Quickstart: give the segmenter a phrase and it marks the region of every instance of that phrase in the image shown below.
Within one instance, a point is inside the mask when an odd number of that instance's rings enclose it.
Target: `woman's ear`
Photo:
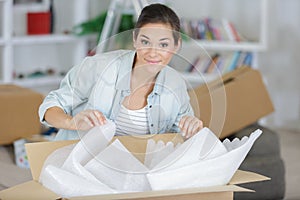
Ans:
[[[182,43],[182,42],[181,38],[179,38],[176,46],[175,47],[175,52],[178,52],[180,50]]]
[[[132,33],[133,47],[136,48],[136,44],[135,31],[132,32]]]

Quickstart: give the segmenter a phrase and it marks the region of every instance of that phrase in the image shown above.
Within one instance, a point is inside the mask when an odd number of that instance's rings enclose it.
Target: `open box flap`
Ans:
[[[206,94],[210,95],[210,93],[223,91],[224,92],[226,86],[231,84],[236,83],[236,81],[245,79],[245,76],[252,78],[250,79],[256,78],[255,82],[256,81],[261,82],[261,76],[259,72],[259,71],[252,69],[248,67],[240,67],[235,70],[231,72],[225,74],[215,80],[202,85],[193,89],[189,91],[189,95],[193,97],[194,93],[198,94],[202,94],[197,97],[198,98],[204,98],[203,94]],[[256,74],[254,75],[249,75],[251,74]],[[228,90],[225,91],[228,92]]]
[[[240,170],[237,170],[232,178],[229,183],[230,184],[234,185],[239,184],[251,182],[256,182],[261,181],[270,180],[270,178],[253,172]]]
[[[232,185],[227,185],[223,186],[218,186],[203,188],[194,188],[175,190],[170,190],[152,191],[131,193],[99,195],[91,196],[86,196],[69,198],[73,200],[80,199],[88,200],[105,199],[167,199],[194,199],[195,196],[204,200],[212,200],[216,198],[220,200],[225,199],[232,199],[233,192],[251,192],[253,191],[238,186]],[[0,198],[4,200],[6,199],[23,200],[23,199],[38,200],[42,199],[45,200],[52,200],[61,199],[58,195],[49,190],[36,181],[31,181],[27,182],[2,191],[0,191]]]
[[[211,194],[207,196],[213,196],[212,200],[213,199],[223,199],[223,198],[219,198],[215,195],[217,194],[221,194],[219,195],[223,196],[225,191],[232,194],[232,192],[253,192],[252,190],[246,189],[238,186],[232,185],[227,185],[223,186],[218,186],[202,188],[190,188],[186,189],[170,190],[149,191],[143,192],[129,193],[119,194],[115,194],[101,195],[101,199],[152,199],[150,198],[156,199],[159,197],[165,199],[164,197],[170,197],[170,199],[180,199],[176,196],[180,195],[181,196],[186,196],[196,194],[201,195],[201,199],[211,199],[209,198],[205,198],[205,194]],[[94,200],[99,199],[99,195],[94,195],[96,196],[85,196],[84,199],[87,200]],[[72,197],[74,198],[69,198],[72,200],[82,199],[82,197]],[[184,199],[194,199],[190,196],[187,198],[181,198]],[[199,195],[198,198],[200,197]]]
[[[244,73],[249,72],[254,72],[259,73],[254,70],[249,68],[250,67],[240,67],[235,70],[228,73],[224,74],[218,78],[214,80],[195,88],[193,90],[198,92],[199,93],[205,93],[209,91],[212,91],[213,88],[218,88],[224,84],[224,85],[230,82]],[[192,91],[188,92],[191,93],[191,92]]]
[[[44,187],[39,183],[33,180],[15,186],[7,189],[5,190],[0,191],[0,199],[6,200],[22,200],[26,199],[35,200],[42,200],[40,199],[47,200],[54,200],[59,198],[59,196],[53,192]]]
[[[38,181],[44,163],[48,156],[49,155],[55,150],[68,145],[78,142],[78,140],[69,140],[65,141],[46,142],[26,143],[25,146],[27,154],[29,163],[30,163],[30,167],[33,180]]]

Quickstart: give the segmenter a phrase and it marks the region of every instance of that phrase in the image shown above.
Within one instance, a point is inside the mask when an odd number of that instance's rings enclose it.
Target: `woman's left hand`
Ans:
[[[195,134],[203,128],[203,122],[197,118],[193,116],[186,116],[182,117],[179,123],[179,128],[181,129],[183,137],[189,138]]]

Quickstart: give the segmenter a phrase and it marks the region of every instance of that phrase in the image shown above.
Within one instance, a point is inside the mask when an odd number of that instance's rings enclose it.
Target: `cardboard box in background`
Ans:
[[[38,113],[38,109],[44,98],[45,97],[41,94],[29,89],[13,85],[0,85],[0,120],[1,124],[0,129],[0,144],[11,144],[16,140],[21,138],[25,138],[35,134],[41,134],[41,124],[39,121]]]
[[[152,199],[171,200],[175,199],[188,200],[192,199],[213,200],[217,199],[220,200],[233,200],[233,192],[245,192],[250,190],[237,186],[236,184],[259,181],[269,180],[269,178],[255,173],[238,170],[228,185],[203,188],[192,188],[172,190],[165,190],[116,194],[99,195],[93,196],[75,197],[69,199],[89,199],[93,200],[100,199],[143,199],[148,200]],[[25,145],[30,164],[33,180],[13,187],[5,190],[0,191],[0,199],[38,199],[36,200],[45,199],[60,199],[59,195],[58,195],[44,187],[38,182],[41,171],[45,160],[55,150],[64,146],[76,143],[77,141],[68,140],[68,141],[45,142],[29,143]],[[126,148],[131,152],[135,152],[134,154],[141,162],[144,158],[140,156],[145,154],[147,141],[149,139],[149,135],[143,137],[120,136],[114,137],[119,139]],[[171,141],[175,144],[183,141],[181,134],[158,134],[150,138],[156,141],[161,140],[165,142]]]
[[[208,127],[221,138],[224,138],[245,127],[255,122],[274,111],[273,105],[259,71],[246,67],[241,67],[224,75],[220,78],[207,84],[204,84],[192,90],[189,90],[189,94],[191,98],[191,103],[197,117],[201,119],[206,127]]]

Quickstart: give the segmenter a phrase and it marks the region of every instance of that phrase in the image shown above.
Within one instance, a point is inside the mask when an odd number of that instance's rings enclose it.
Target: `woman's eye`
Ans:
[[[168,47],[168,43],[162,43],[159,45],[163,48],[164,48]]]
[[[144,45],[148,45],[150,43],[146,40],[141,40],[141,43]]]

